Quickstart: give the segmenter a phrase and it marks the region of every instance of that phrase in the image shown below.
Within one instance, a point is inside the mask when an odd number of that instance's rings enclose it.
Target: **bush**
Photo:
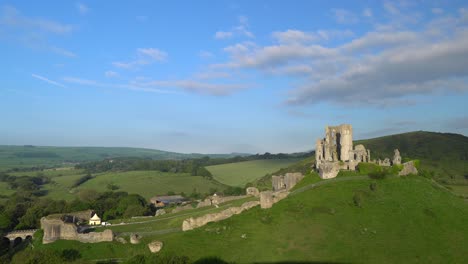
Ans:
[[[383,179],[388,175],[388,171],[387,170],[383,170],[381,171],[377,171],[369,173],[368,176],[372,179]]]
[[[369,187],[370,187],[371,192],[372,191],[376,191],[377,189],[377,183],[376,182],[372,182]]]
[[[361,207],[362,203],[362,195],[359,193],[355,193],[353,197],[353,202],[355,206]]]

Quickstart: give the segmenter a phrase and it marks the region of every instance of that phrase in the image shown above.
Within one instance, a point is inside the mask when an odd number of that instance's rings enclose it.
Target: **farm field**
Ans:
[[[271,160],[257,160],[224,164],[211,166],[206,167],[212,174],[215,180],[221,183],[232,186],[244,187],[246,183],[252,182],[266,175],[265,174],[274,172],[282,168],[285,168],[301,159],[273,159]]]
[[[84,183],[77,188],[77,190],[84,189],[93,189],[100,192],[107,190],[107,184],[113,184],[118,186],[120,190],[141,195],[146,198],[150,198],[156,195],[163,195],[172,192],[179,193],[183,192],[188,195],[195,191],[199,193],[208,193],[211,189],[223,190],[227,187],[215,181],[199,176],[192,176],[186,173],[168,173],[156,171],[130,171],[126,172],[111,172],[95,175],[96,177]]]

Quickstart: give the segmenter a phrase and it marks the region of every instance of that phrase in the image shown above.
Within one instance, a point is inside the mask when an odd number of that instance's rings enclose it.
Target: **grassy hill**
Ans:
[[[240,162],[223,164],[219,165],[209,166],[206,167],[210,172],[213,175],[214,179],[226,185],[244,187],[248,183],[256,180],[266,175],[265,174],[274,172],[282,168],[285,168],[298,161],[300,159],[268,159],[266,160],[257,160]]]
[[[227,154],[187,154],[150,149],[140,148],[112,147],[58,147],[36,146],[10,146],[0,145],[0,171],[11,168],[19,167],[48,166],[62,166],[68,163],[73,163],[87,161],[94,161],[108,158],[125,157],[135,157],[157,159],[179,159],[198,158],[206,156],[215,157],[230,157],[247,154],[237,154],[239,153]]]
[[[169,218],[158,223],[151,219],[139,224],[110,227],[118,231],[128,232],[139,231],[144,236],[140,245],[121,244],[116,242],[96,244],[92,246],[72,241],[60,241],[52,244],[35,246],[42,249],[78,249],[84,259],[126,258],[138,254],[149,254],[146,244],[155,239],[165,242],[162,254],[171,253],[188,256],[193,260],[208,256],[218,256],[225,260],[240,263],[271,263],[283,261],[303,261],[361,263],[465,263],[468,259],[468,252],[465,247],[468,243],[468,227],[464,221],[468,216],[468,203],[435,183],[423,177],[410,177],[406,178],[390,178],[377,181],[374,190],[369,189],[374,180],[358,178],[351,181],[338,181],[330,180],[325,184],[303,192],[296,193],[274,205],[271,209],[263,210],[257,207],[229,219],[187,232],[174,230],[165,234],[164,229],[178,227],[184,217]],[[361,197],[356,204],[356,196]]]
[[[372,159],[376,158],[393,157],[393,150],[398,147],[403,159],[421,159],[421,169],[433,172],[431,176],[441,181],[454,184],[458,183],[467,184],[468,176],[468,137],[458,134],[418,131],[370,139],[356,141],[355,144],[364,144],[366,148],[370,149]]]

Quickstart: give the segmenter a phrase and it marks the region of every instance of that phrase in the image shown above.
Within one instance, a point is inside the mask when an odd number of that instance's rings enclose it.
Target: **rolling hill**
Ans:
[[[0,171],[6,169],[18,167],[26,167],[41,166],[45,167],[52,166],[62,166],[67,164],[88,161],[95,161],[108,158],[127,157],[147,158],[160,160],[171,159],[179,159],[198,158],[206,156],[214,158],[225,158],[237,156],[244,156],[248,154],[235,153],[229,154],[196,154],[198,153],[186,154],[152,149],[138,148],[116,147],[63,147],[33,146],[29,145],[23,146],[12,146],[0,145]]]
[[[389,157],[393,157],[393,150],[397,147],[399,149],[404,160],[415,159],[421,160],[421,168],[427,171],[436,179],[447,184],[468,184],[468,137],[462,135],[449,133],[440,133],[421,131],[412,132],[356,141],[354,144],[364,144],[365,147],[371,150],[371,155],[372,159]]]

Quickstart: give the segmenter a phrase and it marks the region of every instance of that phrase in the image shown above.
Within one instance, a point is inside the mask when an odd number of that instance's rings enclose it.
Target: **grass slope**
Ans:
[[[107,158],[124,157],[138,157],[156,159],[178,159],[197,158],[205,156],[216,157],[231,157],[244,154],[185,154],[152,149],[138,148],[114,147],[59,147],[37,146],[12,146],[0,145],[0,170],[3,170],[16,167],[49,166],[60,166],[68,162],[78,162],[100,160]]]
[[[354,145],[359,144],[364,144],[366,148],[370,149],[372,159],[376,158],[393,157],[393,149],[398,148],[403,158],[421,159],[421,169],[433,171],[433,175],[436,179],[450,183],[455,183],[468,184],[468,146],[468,137],[458,134],[419,131],[394,135],[371,139],[355,141]]]
[[[224,164],[205,167],[212,173],[214,179],[226,185],[244,187],[246,184],[262,177],[267,173],[271,173],[280,169],[287,167],[292,164],[298,161],[298,159],[272,159],[270,160],[257,160],[233,163]]]
[[[372,192],[369,187],[373,180],[363,179],[352,181],[333,181],[310,190],[294,194],[274,205],[271,209],[263,210],[257,207],[229,219],[187,232],[177,232],[166,234],[144,234],[141,245],[123,245],[116,242],[90,245],[71,241],[63,241],[39,246],[43,248],[73,248],[79,250],[85,259],[125,258],[137,254],[149,253],[146,244],[155,239],[164,241],[163,252],[189,256],[193,260],[208,256],[218,256],[226,260],[240,263],[292,261],[316,261],[357,263],[466,263],[468,259],[468,227],[464,221],[468,216],[468,204],[464,201],[427,179],[420,177],[392,178],[377,181],[377,188]],[[144,232],[178,225],[170,220],[158,223],[150,222],[137,226],[113,227],[117,230],[121,228],[126,232],[134,230]],[[358,194],[361,198],[360,206],[356,206],[353,198]]]

